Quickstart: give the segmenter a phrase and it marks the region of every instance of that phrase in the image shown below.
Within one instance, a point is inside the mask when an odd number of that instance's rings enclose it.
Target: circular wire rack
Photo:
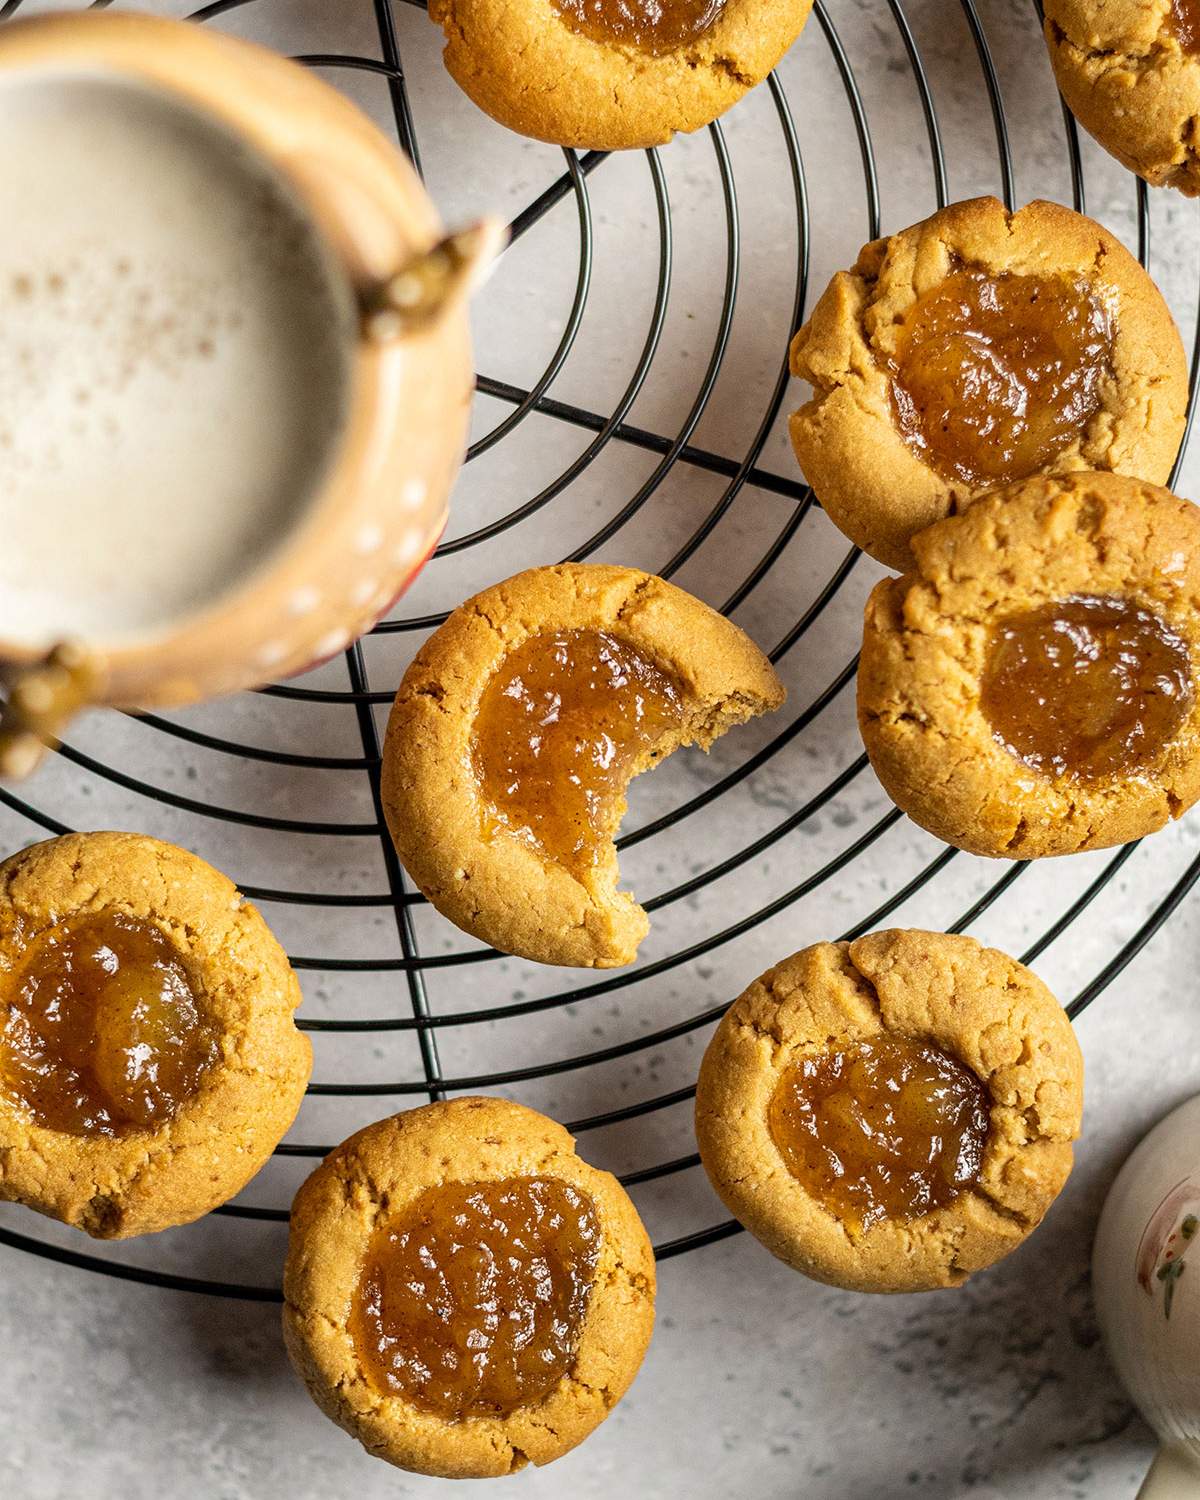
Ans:
[[[666,159],[683,145],[645,153],[656,264],[631,367],[602,411],[552,393],[579,348],[594,282],[598,237],[595,189],[617,157],[565,151],[553,178],[512,217],[510,255],[556,210],[573,221],[576,256],[542,367],[522,385],[482,374],[467,475],[533,421],[569,440],[568,458],[520,499],[442,541],[425,575],[451,604],[464,594],[465,560],[484,558],[485,582],[515,570],[490,564],[510,538],[521,548],[615,449],[645,464],[636,484],[558,555],[580,560],[621,552],[630,533],[673,541],[644,563],[666,578],[681,576],[740,507],[771,502],[772,531],[752,514],[739,534],[759,537],[750,554],[731,545],[712,600],[725,614],[747,611],[797,554],[819,561],[781,633],[776,624],[768,654],[782,671],[803,658],[805,681],[781,727],[770,723],[683,783],[664,781],[663,803],[618,843],[648,873],[679,866],[678,845],[656,864],[655,849],[683,831],[694,845],[715,805],[742,795],[751,837],[700,861],[644,903],[655,924],[648,957],[626,971],[569,982],[547,970],[531,995],[503,956],[436,933],[429,908],[399,866],[383,823],[379,795],[380,725],[407,653],[445,617],[443,608],[405,615],[405,603],[335,665],[246,697],[251,724],[287,712],[301,748],[267,747],[230,736],[224,707],[172,717],[106,715],[98,747],[73,739],[30,787],[0,789],[12,841],[70,832],[84,817],[64,821],[60,787],[107,789],[146,832],[185,830],[202,853],[211,829],[237,836],[242,849],[279,834],[284,853],[265,856],[271,883],[238,882],[303,949],[292,957],[307,982],[301,1024],[318,1046],[318,1082],[276,1160],[302,1173],[331,1146],[305,1140],[322,1100],[356,1113],[328,1117],[358,1125],[391,1108],[468,1091],[551,1091],[593,1106],[568,1127],[590,1137],[633,1123],[621,1179],[638,1194],[701,1176],[686,1133],[698,1045],[736,991],[718,971],[714,1003],[688,1009],[686,989],[717,955],[849,880],[865,864],[884,870],[877,902],[859,902],[841,937],[875,929],[969,860],[953,849],[918,841],[916,863],[879,855],[904,818],[875,789],[847,710],[855,669],[852,620],[871,566],[831,533],[800,476],[779,457],[776,435],[788,385],[786,345],[809,305],[815,222],[794,103],[777,73],[760,89],[758,109],[769,111],[781,170],[772,178],[796,247],[789,327],[773,326],[763,396],[741,450],[700,437],[734,344],[734,320],[747,254],[730,116],[686,146],[706,153],[720,262],[706,348],[689,354],[682,418],[668,431],[631,416],[664,351],[679,243]],[[279,1237],[290,1197],[276,1204],[237,1201],[217,1210],[218,1250],[195,1265],[186,1229],[157,1239],[173,1248],[83,1254],[51,1225],[38,1235],[0,1225],[0,1244],[91,1271],[168,1288],[265,1301],[280,1299],[277,1280],[228,1272],[239,1259],[233,1237],[258,1227]],[[302,56],[337,82],[366,74],[386,91],[391,129],[419,170],[423,163],[402,44],[412,0],[363,0],[375,48]],[[867,238],[881,232],[880,166],[864,96],[829,0],[817,0],[803,45],[819,49],[841,88],[861,172]],[[902,0],[877,0],[875,19],[904,61],[902,85],[915,92],[935,206],[948,202],[947,141],[923,52]],[[1020,958],[1032,963],[1111,893],[1136,844],[1080,864],[1080,880],[1056,882]],[[1167,920],[1200,876],[1200,855],[1171,870],[1067,1008],[1075,1018],[1107,988]],[[996,61],[976,0],[956,0],[986,104],[999,196],[1015,206],[1013,152]],[[1029,866],[1016,862],[941,881],[939,903],[972,897],[936,923],[951,932],[971,929],[1011,890],[1030,886]],[[530,1062],[457,1069],[446,1060],[449,1039],[474,1036],[489,1057],[518,1023],[548,1030],[557,1052]],[[130,736],[159,736],[163,766],[190,755],[224,773],[190,790],[122,768]],[[402,1078],[322,1080],[321,1042],[364,1049],[389,1069],[403,1041],[412,1065]],[[708,1220],[658,1239],[660,1261],[738,1233],[738,1224],[720,1218],[702,1182],[686,1196]],[[839,825],[833,810],[857,786],[873,815],[804,865],[789,852],[808,830]],[[357,920],[395,941],[392,956],[309,955],[309,947]],[[221,793],[242,775],[244,792],[269,804],[278,777],[303,779],[306,816],[224,804]],[[1063,109],[1062,129],[1073,207],[1086,212],[1084,158],[1074,123]],[[1151,211],[1145,185],[1125,176],[1140,262],[1149,268]],[[318,714],[351,737],[340,753],[312,753],[304,726]],[[816,778],[778,795],[777,768],[811,744]],[[742,912],[727,891],[769,865],[777,888]],[[301,847],[338,878],[336,890],[310,890],[295,877]],[[687,1043],[670,1088],[642,1086],[662,1075],[645,1061],[676,1043]],[[217,0],[191,15],[205,23],[270,4],[273,0]],[[378,1016],[339,1011],[337,986],[367,985]],[[699,512],[675,504],[669,487],[681,477],[710,486]],[[598,1044],[590,1020],[599,1007],[627,1033]],[[788,949],[760,947],[740,970],[743,983]],[[1191,356],[1188,432],[1195,404],[1200,315]],[[658,986],[669,990],[681,1012],[663,1025]],[[478,1004],[441,1003],[469,979]],[[607,1065],[636,1064],[620,1088]],[[22,0],[4,0],[0,21],[22,10]],[[565,1081],[596,1077],[595,1085],[572,1093]],[[834,621],[833,646],[812,647]],[[805,539],[820,525],[825,547]],[[1028,41],[1040,19],[1031,5]]]

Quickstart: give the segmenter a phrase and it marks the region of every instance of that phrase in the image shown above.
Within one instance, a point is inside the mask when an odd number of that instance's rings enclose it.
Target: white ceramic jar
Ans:
[[[1112,1361],[1138,1407],[1159,1436],[1163,1446],[1140,1493],[1144,1500],[1200,1500],[1200,1099],[1199,1095],[1177,1108],[1145,1137],[1122,1168],[1108,1196],[1098,1226],[1093,1259],[1093,1285],[1098,1314]]]

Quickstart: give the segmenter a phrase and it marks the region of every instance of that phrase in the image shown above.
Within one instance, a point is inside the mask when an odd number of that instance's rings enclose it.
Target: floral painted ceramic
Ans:
[[[501,231],[491,222],[447,239],[411,164],[350,102],[297,63],[208,28],[143,15],[86,10],[9,23],[0,32],[0,72],[102,69],[167,94],[211,116],[287,179],[333,259],[359,309],[358,338],[352,353],[353,392],[339,452],[309,517],[269,563],[242,586],[162,636],[114,648],[70,641],[46,657],[0,640],[0,679],[8,698],[0,729],[0,774],[20,775],[36,764],[43,740],[54,738],[74,711],[91,702],[134,708],[187,703],[286,676],[341,650],[385,612],[429,555],[445,522],[448,492],[463,455],[472,386],[466,299],[478,271],[494,257]]]
[[[1097,1308],[1110,1356],[1135,1402],[1164,1444],[1140,1494],[1148,1500],[1194,1500],[1200,1496],[1200,1100],[1199,1095],[1178,1108],[1144,1138],[1119,1173],[1101,1215],[1094,1251],[1093,1279]]]
[[[1200,1224],[1200,1175],[1185,1178],[1167,1193],[1155,1211],[1143,1235],[1138,1253],[1137,1270],[1139,1286],[1153,1299],[1161,1298],[1163,1317],[1169,1319],[1174,1305],[1175,1291],[1187,1266],[1186,1258]]]

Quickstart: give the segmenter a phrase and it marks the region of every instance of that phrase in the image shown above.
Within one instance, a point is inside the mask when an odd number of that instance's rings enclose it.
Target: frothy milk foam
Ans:
[[[107,74],[91,72],[0,77],[0,640],[41,647],[65,638],[110,642],[160,631],[246,580],[304,515],[330,463],[346,406],[353,316],[351,300],[285,183],[231,134],[175,100]]]

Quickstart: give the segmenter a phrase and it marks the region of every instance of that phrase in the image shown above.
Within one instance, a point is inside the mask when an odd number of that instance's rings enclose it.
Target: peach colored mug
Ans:
[[[435,212],[409,163],[353,105],[298,64],[204,27],[140,15],[92,11],[41,17],[0,26],[0,86],[62,76],[116,79],[212,122],[286,186],[340,286],[347,310],[343,415],[309,503],[248,575],[146,635],[17,642],[0,637],[0,679],[8,690],[0,731],[0,773],[17,776],[29,771],[75,710],[89,703],[132,708],[178,705],[251,687],[337,653],[383,614],[430,554],[445,522],[447,499],[464,447],[472,381],[467,316],[467,295],[498,249],[502,232],[491,220],[444,239]],[[22,230],[19,204],[4,231],[19,240]]]

